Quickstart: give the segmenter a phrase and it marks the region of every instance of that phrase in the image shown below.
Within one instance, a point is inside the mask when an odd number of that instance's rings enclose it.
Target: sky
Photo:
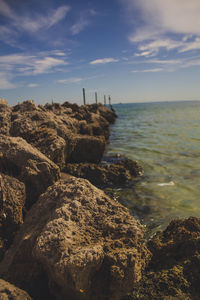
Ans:
[[[86,88],[86,103],[93,103],[97,91],[99,101],[103,101],[104,95],[111,96],[112,103],[190,100],[200,100],[200,0],[90,0],[0,0],[0,98],[4,98],[12,105],[25,100],[33,99],[37,105],[52,101],[62,103],[66,101],[82,104],[82,88]]]

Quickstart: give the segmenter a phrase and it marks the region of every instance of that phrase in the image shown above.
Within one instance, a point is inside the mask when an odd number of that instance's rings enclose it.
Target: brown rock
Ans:
[[[23,183],[16,179],[12,177],[2,174],[0,174],[0,237],[1,241],[0,252],[0,258],[1,260],[5,251],[11,243],[13,239],[15,234],[19,227],[19,225],[23,223],[23,219],[22,210],[24,206],[25,202],[26,193],[25,192],[25,187]]]
[[[77,177],[88,179],[92,184],[99,186],[111,186],[116,185],[118,186],[123,185],[131,181],[133,178],[141,176],[143,173],[142,167],[135,161],[126,158],[116,162],[107,164],[105,163],[94,164],[90,163],[70,163],[66,165],[65,172]]]
[[[39,150],[44,154],[51,160],[59,166],[61,170],[65,167],[65,165],[67,154],[67,147],[66,142],[62,137],[58,136],[56,130],[54,129],[49,128],[45,127],[40,127],[42,128],[33,129],[28,133],[26,133],[26,141]]]
[[[4,173],[17,178],[21,181],[25,183],[26,187],[27,200],[26,205],[28,207],[37,200],[38,196],[45,191],[48,186],[51,185],[60,178],[60,172],[58,166],[56,165],[38,150],[27,143],[26,141],[19,137],[8,137],[0,134],[0,172]]]
[[[104,136],[98,137],[83,135],[77,135],[73,137],[74,142],[74,146],[69,159],[68,162],[74,163],[85,162],[97,163],[100,162],[104,152],[106,143]]]
[[[0,299],[3,300],[31,300],[32,298],[24,291],[11,284],[10,283],[5,281],[1,279],[0,280]]]
[[[117,202],[111,199],[102,192],[93,186],[86,180],[69,177],[64,181],[60,181],[51,186],[47,190],[32,207],[13,244],[9,250],[0,266],[0,272],[3,277],[13,282],[22,288],[26,287],[31,295],[38,292],[36,287],[41,279],[41,273],[45,271],[48,275],[51,290],[56,299],[80,299],[85,298],[89,300],[117,300],[134,286],[141,278],[141,273],[149,256],[143,240],[143,230],[140,224],[129,214],[128,210]],[[36,299],[41,299],[39,295],[35,295]]]
[[[11,115],[12,111],[6,100],[2,99],[0,99],[0,134],[2,134],[9,135],[11,124]]]
[[[179,219],[172,221],[166,229],[162,232],[158,232],[153,239],[149,242],[148,246],[153,255],[145,274],[139,286],[135,290],[130,299],[145,299],[143,300],[152,299],[158,300],[171,299],[188,299],[195,300],[200,299],[200,272],[199,274],[200,266],[200,219],[198,218],[191,217],[187,219]]]

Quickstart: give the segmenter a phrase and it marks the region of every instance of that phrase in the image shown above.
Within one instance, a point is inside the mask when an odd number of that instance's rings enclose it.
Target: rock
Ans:
[[[98,113],[106,119],[110,124],[114,123],[116,118],[117,118],[117,116],[114,110],[110,108],[108,108],[102,105],[103,104],[98,104]]]
[[[4,173],[16,178],[25,183],[26,189],[26,207],[30,207],[37,199],[39,195],[45,191],[47,187],[51,185],[60,178],[60,171],[57,165],[56,165],[38,150],[30,145],[23,139],[19,137],[8,137],[0,134],[0,172]]]
[[[22,208],[24,207],[26,194],[25,191],[25,185],[18,180],[12,177],[0,173],[0,238],[1,242],[0,251],[0,261],[3,256],[5,251],[11,243],[17,230],[19,229],[20,224],[24,223],[23,222]]]
[[[93,184],[99,186],[120,186],[130,182],[133,178],[141,176],[143,173],[142,167],[135,161],[125,158],[117,161],[116,158],[113,163],[108,164],[104,163],[95,164],[89,163],[75,163],[71,164],[71,163],[67,164],[64,172],[68,173],[74,176],[84,178],[89,180]]]
[[[0,134],[2,134],[9,135],[11,124],[11,115],[12,111],[7,101],[3,99],[0,99]]]
[[[48,284],[51,288],[51,292],[56,299],[118,300],[125,293],[131,290],[136,283],[141,279],[141,273],[149,258],[149,253],[144,243],[142,226],[129,214],[128,210],[116,201],[111,199],[100,190],[91,185],[87,180],[74,178],[68,175],[65,181],[61,180],[50,186],[47,190],[32,207],[26,217],[25,221],[17,235],[13,244],[6,254],[3,261],[0,265],[0,275],[4,278],[27,290],[36,299],[41,299],[38,288],[43,274],[47,274],[49,282],[46,287],[48,291]]]
[[[51,104],[36,106],[33,101],[25,101],[27,102],[20,103],[12,108],[11,124],[10,129],[10,135],[16,137],[18,136],[24,138],[26,141],[39,150],[54,162],[62,169],[64,168],[66,162],[99,162],[102,157],[105,146],[105,139],[108,139],[109,135],[109,122],[101,114],[101,110],[103,115],[107,114],[110,115],[110,110],[98,104],[95,109],[91,105],[80,106],[66,102],[62,105],[58,103]]]
[[[189,217],[191,218],[173,220],[163,232],[158,232],[153,239],[149,242],[148,246],[152,254],[152,258],[143,278],[140,284],[129,299],[153,299],[157,300],[172,299],[189,299],[196,300],[200,298],[200,272],[199,274],[200,266],[200,218]]]
[[[39,150],[46,156],[60,167],[61,171],[65,166],[65,164],[67,157],[67,146],[66,142],[62,137],[58,136],[56,130],[54,129],[49,128],[45,127],[40,127],[42,128],[32,129],[26,136],[26,141]]]
[[[1,279],[0,280],[0,299],[3,300],[31,300],[32,298],[24,291],[11,284],[10,283],[5,281]]]
[[[73,145],[74,143],[73,149],[71,153],[71,155],[68,161],[67,162],[75,163],[86,162],[96,163],[100,162],[104,152],[106,143],[104,136],[98,137],[83,135],[77,135],[73,138],[74,140]]]

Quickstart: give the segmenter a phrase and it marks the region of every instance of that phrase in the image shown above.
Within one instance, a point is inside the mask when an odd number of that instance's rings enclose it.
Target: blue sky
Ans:
[[[91,104],[94,100],[94,94],[97,90],[99,100],[102,101],[104,95],[111,95],[112,102],[138,102],[176,100],[200,100],[200,0],[194,0],[95,0],[91,1],[75,0],[33,0],[0,0],[0,98],[6,98],[11,105],[23,100],[32,99],[38,104],[53,101],[63,102],[68,101],[82,103],[82,88],[85,87],[86,91],[87,102]]]

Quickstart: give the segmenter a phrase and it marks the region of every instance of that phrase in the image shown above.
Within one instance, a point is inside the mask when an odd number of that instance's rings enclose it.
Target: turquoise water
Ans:
[[[179,217],[200,216],[200,112],[200,102],[196,101],[189,101],[185,102],[176,102],[124,104],[115,105],[114,108],[119,116],[114,125],[111,126],[111,132],[110,143],[107,148],[107,153],[112,154],[119,153],[139,162],[143,167],[144,171],[144,175],[142,179],[137,181],[129,188],[115,190],[114,192],[119,201],[126,205],[134,215],[140,219],[147,227],[149,235],[153,234],[157,230],[162,229],[173,219]]]

